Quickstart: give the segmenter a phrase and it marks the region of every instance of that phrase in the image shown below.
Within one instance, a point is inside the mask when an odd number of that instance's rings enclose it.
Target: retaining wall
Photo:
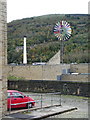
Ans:
[[[50,81],[34,80],[27,80],[29,81],[25,80],[19,80],[17,81],[8,81],[8,89],[14,89],[25,92],[37,92],[35,93],[40,92],[40,93],[43,92],[61,92],[61,94],[72,95],[86,96],[90,96],[90,94],[88,88],[89,86],[90,88],[90,84],[86,83],[78,82],[74,82],[58,81]]]

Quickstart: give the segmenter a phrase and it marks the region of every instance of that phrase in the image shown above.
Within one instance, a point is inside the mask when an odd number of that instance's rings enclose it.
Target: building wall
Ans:
[[[90,65],[90,64],[84,63],[86,64],[83,63],[81,64],[71,64],[70,67],[70,71],[76,73],[88,73],[89,72],[88,69]]]
[[[7,108],[7,80],[6,76],[7,72],[6,68],[7,62],[7,22],[6,7],[6,0],[0,0],[0,118],[1,118],[6,114]]]
[[[82,74],[75,75],[71,75],[73,74],[67,75],[68,74],[64,75],[61,75],[61,79],[64,81],[72,81],[76,82],[74,81],[79,82],[77,81],[82,82],[88,82],[89,80],[89,79],[88,75],[80,75]]]
[[[58,51],[47,63],[47,64],[51,65],[55,64],[53,65],[57,64],[60,64],[60,51]]]

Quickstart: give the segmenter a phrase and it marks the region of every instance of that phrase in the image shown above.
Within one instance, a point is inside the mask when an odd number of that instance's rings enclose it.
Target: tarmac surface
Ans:
[[[65,119],[70,118],[70,120],[74,118],[78,119],[77,120],[81,119],[79,120],[89,120],[89,114],[88,109],[90,97],[89,99],[85,97],[74,96],[68,95],[62,95],[61,98],[61,106],[56,106],[43,109],[31,110],[32,109],[31,107],[30,111],[21,113],[16,112],[18,113],[11,114],[8,116],[7,116],[1,120],[31,120],[38,119],[36,120],[43,119],[45,118],[45,120],[47,120],[46,118],[48,118],[51,120],[55,120],[55,119],[57,120],[62,119],[60,120],[67,118]],[[60,96],[55,96],[55,99],[58,99],[56,98]],[[38,105],[37,103],[37,105],[36,108]],[[45,104],[47,104],[46,102]],[[35,97],[34,98],[35,100]]]

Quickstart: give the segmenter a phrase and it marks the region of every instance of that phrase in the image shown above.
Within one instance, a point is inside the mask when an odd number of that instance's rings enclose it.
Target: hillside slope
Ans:
[[[16,20],[9,23],[8,24],[8,63],[12,63],[12,62],[20,64],[21,62],[22,64],[23,52],[23,36],[27,35],[27,44],[28,60],[28,64],[30,64],[33,62],[37,62],[41,61],[46,62],[57,53],[60,49],[60,41],[54,36],[53,31],[53,27],[55,26],[56,22],[63,20],[68,21],[68,23],[70,23],[72,30],[72,34],[71,38],[67,41],[64,42],[64,62],[67,63],[75,62],[82,63],[89,62],[88,57],[88,29],[87,27],[89,23],[88,22],[88,15],[84,14],[68,14],[64,15],[56,14],[52,14],[50,15],[39,16],[37,17],[25,18],[20,20]]]

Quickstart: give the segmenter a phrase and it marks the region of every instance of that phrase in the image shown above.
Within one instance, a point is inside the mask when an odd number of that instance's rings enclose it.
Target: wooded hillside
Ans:
[[[88,15],[86,14],[64,14],[66,15],[60,14],[52,14],[50,15],[39,16],[37,17],[25,18],[20,20],[16,20],[9,23],[8,24],[8,63],[18,63],[18,64],[22,63],[23,55],[23,38],[26,34],[27,38],[27,46],[28,60],[28,64],[30,64],[34,62],[38,62],[43,61],[41,62],[46,62],[54,55],[60,50],[60,41],[55,37],[53,32],[53,28],[58,21],[64,20],[71,24],[72,31],[72,35],[69,40],[64,42],[64,62],[67,63],[77,62],[78,63],[87,63],[89,62],[88,53],[88,46],[89,48],[88,39],[88,27],[86,26],[90,26],[88,19]]]

